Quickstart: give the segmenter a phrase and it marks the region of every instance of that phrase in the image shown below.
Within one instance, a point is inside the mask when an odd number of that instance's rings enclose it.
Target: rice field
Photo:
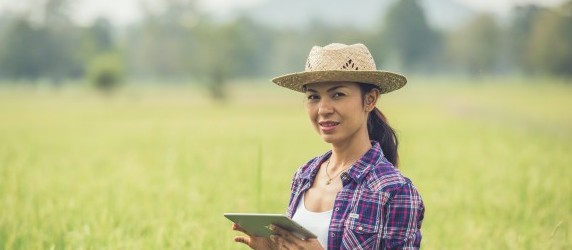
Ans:
[[[156,85],[128,86],[112,96],[102,96],[83,87],[73,86],[60,88],[0,86],[0,249],[247,249],[232,241],[231,223],[221,215],[225,212],[285,212],[292,173],[305,161],[329,149],[312,129],[306,117],[302,95],[266,84],[232,83],[229,100],[223,103],[214,103],[201,88],[183,85],[160,87]],[[401,172],[412,179],[421,193],[427,209],[422,229],[424,249],[572,249],[572,85],[555,80],[497,79],[466,80],[414,78],[403,90],[383,96],[378,106],[387,116],[400,137]]]

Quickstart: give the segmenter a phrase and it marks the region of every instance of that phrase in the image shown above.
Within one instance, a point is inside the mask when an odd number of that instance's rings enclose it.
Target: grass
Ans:
[[[0,249],[241,249],[233,241],[229,223],[221,214],[225,212],[286,212],[290,181],[295,169],[309,159],[328,150],[328,146],[317,137],[307,121],[302,96],[272,86],[242,85],[232,86],[232,98],[225,104],[211,103],[200,90],[185,86],[129,88],[111,97],[102,97],[78,87],[55,89],[0,87]],[[572,249],[572,167],[572,86],[546,80],[545,85],[517,79],[486,79],[480,82],[433,79],[413,79],[403,90],[384,96],[379,105],[400,135],[402,172],[413,180],[423,197],[427,210],[422,230],[424,249]]]

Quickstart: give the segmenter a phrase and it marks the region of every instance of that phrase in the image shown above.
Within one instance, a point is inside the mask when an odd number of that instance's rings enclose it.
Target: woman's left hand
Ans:
[[[323,248],[317,239],[313,238],[314,239],[307,239],[305,240],[301,239],[292,233],[284,229],[274,225],[271,225],[270,229],[275,233],[270,237],[272,241],[278,249],[309,249],[307,250],[313,249],[319,250],[323,249]]]
[[[290,250],[299,249],[305,249],[310,250],[314,249],[318,250],[322,250],[323,248],[317,239],[311,239],[303,240],[299,238],[290,232],[275,225],[271,225],[270,228],[274,233],[268,238],[254,236],[249,234],[237,224],[233,224],[233,230],[239,231],[248,235],[244,236],[239,236],[235,237],[234,241],[248,245],[252,249],[268,249],[277,250],[286,249]]]

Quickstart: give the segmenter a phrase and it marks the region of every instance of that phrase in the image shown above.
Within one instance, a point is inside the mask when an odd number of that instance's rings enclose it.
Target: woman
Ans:
[[[273,226],[274,236],[267,238],[246,235],[235,237],[235,241],[246,244],[254,249],[416,249],[420,247],[421,235],[420,229],[424,214],[424,206],[420,196],[410,180],[398,171],[397,137],[376,105],[380,95],[400,88],[406,84],[406,78],[395,73],[378,71],[368,49],[362,44],[347,45],[341,44],[331,44],[324,47],[315,46],[310,52],[304,72],[290,74],[272,79],[275,84],[306,94],[308,115],[312,124],[323,140],[331,145],[331,151],[308,162],[295,173],[292,183],[291,195],[287,215],[317,235],[318,239],[301,240],[287,231]],[[244,232],[238,225],[234,224],[232,229]]]

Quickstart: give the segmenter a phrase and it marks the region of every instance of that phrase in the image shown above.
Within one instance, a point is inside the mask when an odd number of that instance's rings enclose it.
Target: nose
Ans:
[[[318,106],[318,115],[322,116],[326,116],[333,113],[333,108],[330,102],[325,98],[321,100]]]

